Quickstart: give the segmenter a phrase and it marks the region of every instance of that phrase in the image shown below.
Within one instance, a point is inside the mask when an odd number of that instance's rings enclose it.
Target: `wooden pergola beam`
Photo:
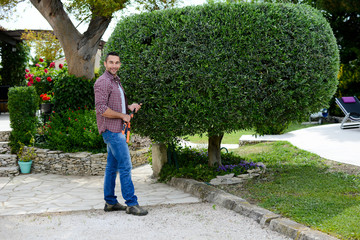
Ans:
[[[0,31],[0,41],[2,41],[15,46],[18,42],[15,38],[12,37],[7,34],[6,35],[6,31]]]

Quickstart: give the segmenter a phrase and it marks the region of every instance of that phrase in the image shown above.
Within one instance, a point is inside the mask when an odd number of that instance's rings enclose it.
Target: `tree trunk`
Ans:
[[[165,144],[163,143],[157,143],[153,142],[152,145],[152,161],[153,177],[157,178],[163,166],[167,161],[167,148]]]
[[[60,42],[65,54],[66,60],[67,61],[69,74],[73,74],[78,77],[85,77],[88,79],[94,78],[94,72],[95,58],[100,41],[111,20],[111,17],[92,16],[87,31],[82,35],[75,27],[65,11],[62,2],[59,0],[30,0],[35,7],[45,18],[53,29],[56,36]]]
[[[222,163],[221,162],[221,152],[220,148],[222,139],[224,135],[225,134],[220,134],[222,135],[211,136],[209,137],[208,142],[208,151],[209,163],[208,161],[209,166],[213,166],[218,165],[219,167]]]

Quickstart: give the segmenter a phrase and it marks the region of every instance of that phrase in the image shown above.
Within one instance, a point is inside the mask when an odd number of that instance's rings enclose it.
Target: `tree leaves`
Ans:
[[[263,133],[269,129],[279,129],[291,121],[303,119],[309,113],[325,107],[336,89],[339,58],[336,41],[327,22],[317,10],[307,6],[271,4],[215,4],[147,13],[125,18],[117,26],[105,47],[106,51],[119,51],[123,65],[119,74],[129,98],[133,101],[145,100],[142,109],[134,119],[134,130],[155,140],[166,142],[180,136],[205,133],[209,131],[214,135],[246,128],[256,128],[259,133]]]

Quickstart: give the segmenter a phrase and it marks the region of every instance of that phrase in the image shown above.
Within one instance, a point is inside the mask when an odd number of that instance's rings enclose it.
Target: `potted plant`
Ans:
[[[30,173],[32,164],[32,160],[36,157],[34,146],[32,147],[28,147],[23,144],[24,143],[19,142],[20,146],[20,148],[18,154],[17,153],[18,159],[18,165],[19,163],[21,173],[26,174]],[[30,143],[33,144],[34,144],[34,138],[31,138]]]
[[[42,113],[46,114],[50,114],[52,109],[52,102],[51,104],[52,98],[53,96],[50,94],[45,93],[40,95],[41,101],[40,109]]]

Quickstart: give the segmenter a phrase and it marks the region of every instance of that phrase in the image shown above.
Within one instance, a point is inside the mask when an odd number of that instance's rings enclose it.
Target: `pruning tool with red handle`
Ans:
[[[131,126],[130,121],[128,122],[126,124],[126,121],[123,125],[122,135],[123,134],[125,135],[126,133],[126,142],[128,143],[130,139],[130,130]],[[134,117],[135,109],[129,114],[130,116],[130,120]],[[143,103],[140,103],[140,107],[142,104]]]
[[[126,143],[128,143],[130,139],[130,131],[131,127],[130,120],[129,122],[125,122],[123,125],[122,135],[123,134],[125,135],[126,133]],[[133,111],[129,114],[131,119],[132,117],[133,119],[134,113],[134,111]]]

